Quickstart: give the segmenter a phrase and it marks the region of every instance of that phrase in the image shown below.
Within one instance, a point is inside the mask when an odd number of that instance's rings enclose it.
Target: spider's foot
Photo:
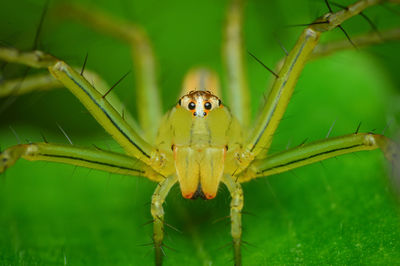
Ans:
[[[234,265],[237,266],[238,266],[242,265],[241,254],[241,239],[239,238],[240,239],[235,239],[233,240],[234,256]]]

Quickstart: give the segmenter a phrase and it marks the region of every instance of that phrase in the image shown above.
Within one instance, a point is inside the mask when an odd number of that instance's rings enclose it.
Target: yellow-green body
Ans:
[[[168,158],[168,165],[164,166],[169,170],[164,171],[167,176],[177,174],[182,193],[185,198],[191,198],[200,184],[207,198],[212,198],[216,195],[221,178],[223,174],[231,175],[239,165],[235,156],[240,150],[243,145],[243,141],[241,128],[237,120],[233,117],[228,108],[222,106],[212,111],[206,117],[197,117],[193,115],[181,106],[177,105],[164,116],[156,140],[156,145],[160,151]]]

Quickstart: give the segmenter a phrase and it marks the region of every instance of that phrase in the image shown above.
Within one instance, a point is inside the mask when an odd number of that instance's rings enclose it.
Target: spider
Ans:
[[[230,214],[235,264],[241,265],[241,247],[243,194],[241,184],[250,180],[279,173],[346,153],[381,148],[390,160],[394,157],[391,142],[384,136],[371,133],[356,133],[301,145],[282,152],[266,155],[277,127],[285,111],[300,73],[309,57],[319,55],[312,52],[317,45],[321,33],[332,29],[376,2],[360,1],[351,6],[336,13],[330,12],[319,18],[306,28],[278,71],[273,87],[253,127],[249,126],[249,112],[246,80],[243,69],[243,50],[241,36],[242,2],[232,1],[228,13],[224,51],[229,82],[227,88],[231,96],[231,103],[226,105],[220,94],[217,78],[211,71],[195,69],[186,76],[182,92],[174,107],[162,118],[160,114],[154,74],[154,59],[148,40],[144,32],[136,26],[113,22],[105,14],[87,11],[78,7],[68,6],[75,17],[96,28],[117,36],[132,44],[138,79],[139,122],[141,127],[136,126],[126,111],[122,112],[119,102],[98,76],[83,69],[79,72],[61,60],[42,52],[20,52],[12,48],[2,48],[1,59],[13,63],[20,63],[39,68],[48,68],[54,79],[44,79],[45,85],[62,83],[76,96],[105,130],[123,147],[127,155],[96,148],[83,148],[71,145],[50,144],[46,142],[16,145],[3,151],[1,155],[1,172],[11,166],[20,158],[60,162],[128,175],[142,176],[159,183],[151,201],[151,213],[153,217],[153,236],[156,264],[161,264],[163,256],[164,218],[163,203],[171,187],[178,183],[183,197],[189,199],[201,198],[208,200],[215,198],[221,183],[227,187],[232,197]],[[22,93],[31,80],[29,76],[18,87],[17,93]],[[33,76],[34,85],[38,87],[39,79]],[[375,39],[370,35],[370,43]]]

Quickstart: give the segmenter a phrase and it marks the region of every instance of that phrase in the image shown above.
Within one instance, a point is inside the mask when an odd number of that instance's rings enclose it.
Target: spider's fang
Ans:
[[[202,190],[201,183],[199,182],[197,189],[190,199],[195,200],[199,198],[199,197],[203,199],[203,200],[207,200],[209,198],[207,198]]]

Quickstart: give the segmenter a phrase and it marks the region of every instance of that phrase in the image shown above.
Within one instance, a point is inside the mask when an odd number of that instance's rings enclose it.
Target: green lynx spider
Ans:
[[[25,65],[36,68],[48,68],[51,75],[47,74],[26,77],[17,90],[12,90],[20,80],[4,82],[0,87],[0,96],[21,94],[36,90],[65,86],[77,97],[99,123],[126,151],[127,155],[96,149],[66,145],[43,143],[20,144],[7,149],[0,154],[0,174],[15,163],[19,158],[66,163],[121,174],[145,177],[159,183],[152,197],[151,212],[153,219],[153,236],[156,264],[161,266],[163,257],[162,244],[164,233],[164,213],[162,205],[170,189],[175,183],[179,183],[183,197],[211,199],[216,196],[220,182],[225,184],[231,195],[231,233],[233,240],[235,265],[241,265],[241,212],[243,205],[243,193],[240,184],[256,178],[272,175],[343,154],[380,148],[390,161],[395,157],[392,142],[384,136],[370,133],[356,133],[314,142],[265,157],[273,136],[286,109],[301,71],[308,60],[336,50],[338,46],[333,45],[318,46],[319,37],[324,32],[336,28],[344,21],[358,14],[368,7],[378,4],[383,1],[373,0],[359,1],[336,13],[329,13],[319,18],[304,30],[295,45],[279,68],[278,75],[252,131],[246,132],[249,127],[249,108],[247,83],[243,66],[242,21],[243,3],[239,0],[231,0],[225,32],[224,53],[229,82],[228,89],[231,95],[230,110],[220,101],[216,78],[210,71],[194,70],[187,75],[182,96],[174,107],[162,118],[154,68],[154,56],[145,32],[137,26],[112,19],[105,14],[71,5],[62,8],[69,10],[73,17],[100,31],[124,40],[131,45],[138,79],[137,100],[141,102],[139,110],[139,128],[127,112],[123,115],[118,111],[120,104],[96,74],[87,71],[82,75],[61,60],[40,51],[22,52],[12,48],[0,47],[0,60]],[[376,43],[380,41],[376,35],[365,35],[353,40],[359,45]],[[381,33],[383,39],[399,39],[399,29]],[[205,88],[205,90],[190,91],[194,88]],[[88,80],[94,80],[95,89]]]

